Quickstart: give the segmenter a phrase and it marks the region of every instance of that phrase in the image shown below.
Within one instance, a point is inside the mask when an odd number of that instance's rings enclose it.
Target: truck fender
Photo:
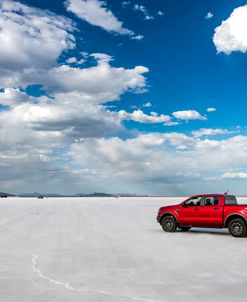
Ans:
[[[224,226],[227,227],[229,223],[232,219],[238,218],[242,218],[245,222],[246,223],[247,223],[246,218],[242,215],[238,213],[233,213],[231,214],[225,218],[224,222]]]
[[[170,212],[164,212],[160,218],[159,221],[161,224],[161,220],[162,221],[164,217],[169,216],[173,216],[175,219],[178,225],[178,219],[176,215],[174,213]]]

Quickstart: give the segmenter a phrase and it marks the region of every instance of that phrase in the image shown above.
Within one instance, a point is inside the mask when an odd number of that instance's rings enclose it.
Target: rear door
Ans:
[[[202,222],[202,215],[201,210],[203,203],[203,197],[201,196],[195,196],[197,197],[193,197],[186,201],[185,201],[183,205],[180,209],[180,215],[179,219],[180,221],[180,225],[185,226],[200,226]]]
[[[220,203],[220,198],[221,197],[212,195],[213,196],[205,196],[204,199],[204,204],[201,208],[202,220],[202,226],[209,227],[220,227],[222,226],[223,218],[223,206],[221,202]]]

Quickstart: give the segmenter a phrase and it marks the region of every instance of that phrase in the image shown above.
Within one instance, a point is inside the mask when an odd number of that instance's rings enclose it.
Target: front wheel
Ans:
[[[177,228],[177,223],[174,217],[172,216],[166,216],[162,221],[161,223],[162,227],[165,232],[175,232]]]
[[[236,218],[236,219],[231,220],[228,226],[228,229],[231,235],[235,237],[246,237],[247,233],[246,223],[240,218]]]

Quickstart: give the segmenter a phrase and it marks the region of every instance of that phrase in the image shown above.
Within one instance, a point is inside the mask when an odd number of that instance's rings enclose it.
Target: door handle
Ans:
[[[220,208],[214,208],[214,210],[220,210]]]
[[[198,208],[193,209],[198,211],[200,209]]]

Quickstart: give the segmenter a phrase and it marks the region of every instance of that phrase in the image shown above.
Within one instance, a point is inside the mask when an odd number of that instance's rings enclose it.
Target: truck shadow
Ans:
[[[214,229],[198,228],[191,228],[189,231],[185,232],[181,230],[177,230],[177,232],[181,233],[194,234],[208,234],[212,235],[227,236],[231,236],[227,229]]]

